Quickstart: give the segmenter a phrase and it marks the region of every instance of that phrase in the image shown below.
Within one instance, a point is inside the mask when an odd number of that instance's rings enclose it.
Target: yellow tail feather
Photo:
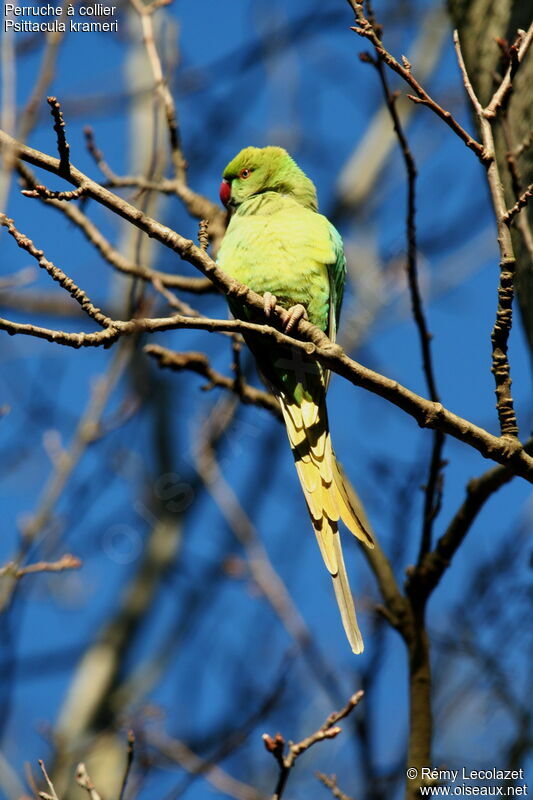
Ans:
[[[305,400],[299,405],[280,396],[280,402],[298,473],[322,556],[332,578],[336,597],[346,634],[354,653],[362,653],[363,641],[358,627],[355,609],[344,562],[338,529],[338,520],[342,519],[352,533],[370,547],[374,547],[370,528],[358,497],[346,477],[332,450],[325,405]]]

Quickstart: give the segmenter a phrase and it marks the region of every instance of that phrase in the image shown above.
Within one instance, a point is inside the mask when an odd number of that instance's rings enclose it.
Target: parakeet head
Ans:
[[[248,147],[240,151],[236,157],[228,164],[223,173],[223,179],[220,189],[220,197],[223,205],[236,207],[250,198],[268,192],[277,192],[291,197],[304,206],[316,211],[317,207],[316,189],[311,181],[283,148],[270,146],[264,148]]]

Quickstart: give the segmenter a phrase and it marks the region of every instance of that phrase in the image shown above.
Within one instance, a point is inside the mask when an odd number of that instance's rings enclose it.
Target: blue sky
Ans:
[[[124,590],[145,557],[151,530],[150,493],[158,490],[162,462],[175,483],[184,484],[187,501],[176,523],[176,552],[122,658],[120,681],[156,664],[155,678],[122,709],[126,719],[145,718],[148,703],[160,710],[149,725],[210,751],[210,736],[226,724],[234,702],[249,712],[277,678],[291,641],[256,590],[245,580],[228,579],[220,570],[226,556],[243,557],[220,512],[197,478],[193,452],[199,429],[221,396],[200,391],[200,377],[160,372],[141,355],[138,365],[122,376],[103,414],[106,436],[88,448],[55,507],[53,524],[31,551],[29,561],[73,552],[84,561],[79,573],[26,578],[5,623],[3,753],[21,778],[25,761],[53,758],[50,736],[82,654],[116,612]],[[302,0],[219,4],[211,0],[205,6],[180,2],[161,11],[167,46],[178,43],[179,63],[172,74],[191,185],[215,201],[224,164],[244,145],[285,144],[317,185],[323,213],[334,208],[336,180],[382,101],[376,74],[356,57],[363,44],[348,28],[353,23],[346,3],[309,4]],[[528,572],[526,534],[533,513],[529,485],[517,478],[487,504],[431,601],[428,618],[438,684],[435,759],[454,767],[497,767],[514,723],[495,694],[490,672],[475,680],[479,666],[462,645],[454,656],[437,644],[442,638],[461,643],[466,623],[480,617],[479,641],[499,656],[504,674],[518,676],[510,689],[523,704],[531,633],[526,630]],[[455,412],[497,433],[489,339],[496,306],[498,251],[487,188],[476,157],[427,109],[419,108],[412,116],[407,133],[419,167],[418,206],[419,264],[442,403]],[[241,407],[218,449],[225,477],[249,515],[276,569],[289,587],[297,607],[337,675],[345,697],[357,688],[372,651],[355,660],[344,640],[327,573],[321,564],[282,427],[263,410]],[[69,350],[36,339],[1,336],[0,404],[12,409],[0,423],[0,451],[3,455],[1,561],[9,560],[17,548],[21,520],[38,507],[56,445],[68,446],[95,382],[116,356],[113,350]],[[390,404],[333,376],[328,401],[334,447],[363,500],[385,551],[398,552],[397,581],[417,555],[425,471],[432,435]],[[119,174],[135,171],[130,162],[143,124],[129,114],[127,58],[131,50],[128,19],[122,15],[119,36],[77,33],[64,40],[51,90],[63,103],[73,163],[93,177],[99,173],[84,149],[83,125],[91,124],[108,161]],[[20,195],[13,185],[8,210],[20,227],[104,309],[117,305],[127,286],[58,213]],[[316,728],[332,709],[332,698],[314,682],[302,658],[291,660],[284,699],[253,730],[244,747],[223,763],[229,773],[271,792],[274,772],[259,738],[263,730],[281,730],[294,740]],[[384,634],[377,684],[361,710],[372,724],[372,763],[384,775],[402,758],[406,732],[405,651],[396,633]],[[370,240],[382,269],[404,253],[405,177],[396,148],[361,213],[339,225],[345,240],[364,258]],[[396,291],[390,293],[355,358],[425,395],[418,342],[399,266]],[[316,791],[315,769],[337,773],[347,792],[363,797],[365,769],[348,734],[318,747],[303,758],[287,796],[297,799]],[[441,533],[463,499],[466,482],[492,465],[464,444],[447,439],[444,501],[434,532]],[[381,1],[375,10],[386,25],[385,39],[396,54],[409,51],[431,2],[415,3],[410,12]],[[470,123],[449,34],[428,87],[469,127]],[[517,314],[510,347],[514,395],[523,437],[531,429],[530,362]],[[353,542],[346,536],[347,561],[366,639],[371,638],[377,592],[374,579]],[[205,333],[176,331],[152,339],[176,350],[204,350],[217,368],[229,374],[231,355],[226,339]],[[492,616],[468,594],[479,564],[493,570],[508,542],[512,557],[493,592],[503,600]],[[162,199],[156,210],[163,222],[194,238],[197,226],[174,199]],[[41,58],[41,48],[20,57],[17,68],[18,108],[26,101]],[[155,768],[140,796],[163,796],[184,779],[177,767]],[[29,266],[29,257],[2,233],[2,277]],[[30,144],[53,154],[55,138],[44,101]],[[126,242],[123,222],[92,206],[87,211],[113,242]],[[152,261],[159,269],[193,274],[191,268],[157,246]],[[202,311],[220,318],[227,313],[221,297],[190,298]],[[451,712],[447,705],[461,679],[468,687],[468,701]],[[202,800],[211,790],[202,778],[187,787],[186,800]],[[43,273],[26,290],[61,292]],[[89,320],[61,320],[67,330],[92,330]],[[2,309],[3,316],[26,322],[29,313]],[[54,328],[54,317],[32,314],[31,320]],[[355,298],[348,287],[345,318]],[[183,612],[188,607],[197,609],[189,622]],[[494,639],[508,633],[509,647]],[[61,183],[45,177],[52,189]]]

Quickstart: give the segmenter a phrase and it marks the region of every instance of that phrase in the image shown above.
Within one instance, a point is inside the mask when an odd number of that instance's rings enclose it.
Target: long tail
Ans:
[[[374,545],[369,527],[356,494],[346,477],[332,450],[326,407],[324,400],[319,404],[304,399],[298,404],[283,397],[279,397],[286,427],[299,477],[323,559],[331,575],[336,597],[346,634],[354,653],[361,653],[364,647],[357,621],[353,599],[345,567],[338,529],[338,522],[341,518],[351,532],[372,549]]]

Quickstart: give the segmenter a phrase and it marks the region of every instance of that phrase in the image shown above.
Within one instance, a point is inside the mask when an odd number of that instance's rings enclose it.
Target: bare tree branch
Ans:
[[[0,225],[6,228],[19,247],[24,250],[36,260],[40,267],[46,270],[52,279],[68,292],[73,299],[77,301],[85,313],[102,327],[109,328],[113,321],[92,304],[85,292],[78,287],[61,269],[45,258],[43,251],[36,248],[31,240],[17,229],[13,220],[0,213]]]
[[[0,577],[8,575],[18,579],[25,575],[43,572],[59,572],[72,569],[77,569],[81,567],[82,563],[80,559],[70,554],[64,554],[61,558],[54,562],[48,562],[42,561],[20,567],[14,562],[10,562],[0,568]]]
[[[354,800],[350,797],[347,794],[340,790],[337,784],[337,780],[335,775],[328,776],[325,774],[317,771],[317,777],[326,787],[330,789],[332,796],[338,800]]]
[[[356,15],[357,26],[352,28],[354,32],[370,41],[374,46],[381,59],[395,72],[407,82],[416,93],[416,96],[408,95],[411,100],[425,105],[441,118],[478,157],[482,159],[486,157],[482,145],[473,138],[455,119],[451,113],[440,106],[425,90],[412,74],[410,64],[404,56],[402,66],[385,48],[381,40],[369,20],[365,17],[363,3],[356,0],[347,0]]]
[[[517,437],[518,428],[511,390],[510,366],[507,351],[513,316],[514,281],[516,262],[507,216],[507,210],[503,187],[495,154],[495,147],[492,121],[511,87],[511,80],[518,65],[525,55],[533,38],[533,22],[528,35],[524,36],[521,44],[516,53],[517,62],[514,67],[510,66],[499,88],[486,108],[482,107],[475,94],[468,76],[461,49],[458,33],[454,30],[454,42],[458,60],[466,90],[476,114],[485,151],[491,157],[485,161],[488,182],[498,230],[498,243],[500,251],[500,278],[498,288],[498,305],[495,323],[491,334],[492,348],[492,370],[496,385],[497,408],[502,436]]]
[[[133,762],[135,753],[135,744],[136,738],[133,730],[129,730],[128,733],[127,760],[118,800],[123,800],[128,782],[128,780]]]
[[[80,787],[86,790],[90,800],[102,800],[101,796],[96,790],[93,782],[88,773],[84,762],[77,765],[76,774],[76,781]]]
[[[70,150],[69,145],[66,139],[65,130],[65,124],[60,104],[56,97],[50,96],[47,99],[54,122],[54,130],[57,136],[57,147],[60,159],[59,170],[60,174],[68,174],[70,167]]]
[[[503,486],[513,479],[513,473],[504,467],[499,466],[489,470],[478,477],[468,482],[466,489],[466,497],[449,524],[446,530],[439,539],[434,550],[426,555],[417,569],[410,572],[408,579],[410,587],[409,591],[418,593],[427,598],[437,586],[446,570],[450,567],[452,559],[468,533],[477,516],[488,500]],[[529,452],[533,451],[533,439],[529,439],[524,448]]]
[[[511,45],[509,56],[509,64],[505,74],[498,88],[484,111],[484,116],[489,119],[496,117],[499,111],[505,104],[509,94],[512,90],[512,82],[518,68],[524,59],[533,41],[533,22],[527,32],[523,31],[519,31],[517,41]]]
[[[182,371],[186,370],[194,372],[206,378],[210,382],[203,389],[210,389],[216,387],[222,388],[234,393],[240,398],[243,403],[255,405],[270,411],[279,419],[281,419],[279,404],[276,399],[271,393],[257,389],[243,382],[228,377],[217,371],[211,366],[207,357],[204,353],[194,352],[178,353],[157,345],[146,345],[144,351],[149,355],[155,358],[162,367],[171,369],[175,371]]]
[[[206,278],[187,277],[180,275],[169,274],[148,268],[129,259],[117,250],[103,235],[99,229],[77,206],[62,202],[52,197],[50,198],[39,195],[40,199],[47,205],[52,207],[59,211],[71,222],[77,227],[89,242],[112,267],[127,275],[147,281],[159,280],[163,286],[174,289],[178,289],[196,294],[211,293],[217,291],[211,281]],[[32,188],[38,185],[30,169],[20,161],[17,168],[25,186]]]
[[[286,743],[282,735],[277,733],[274,738],[264,733],[263,738],[266,749],[273,755],[279,766],[279,774],[275,790],[272,796],[272,800],[278,800],[282,797],[291,771],[298,757],[315,744],[326,739],[334,738],[343,730],[336,724],[350,714],[363,697],[364,691],[359,691],[352,695],[346,705],[339,711],[332,712],[318,730],[298,743],[289,742],[287,754],[285,754]]]
[[[533,195],[533,184],[531,184],[518,198],[515,204],[503,215],[502,220],[506,225],[510,225],[510,224],[521,209],[525,207]]]
[[[45,761],[39,760],[39,765],[42,773],[45,779],[49,792],[49,794],[43,792],[39,792],[40,797],[44,800],[59,800],[55,790],[54,786],[47,773],[44,762]]]

